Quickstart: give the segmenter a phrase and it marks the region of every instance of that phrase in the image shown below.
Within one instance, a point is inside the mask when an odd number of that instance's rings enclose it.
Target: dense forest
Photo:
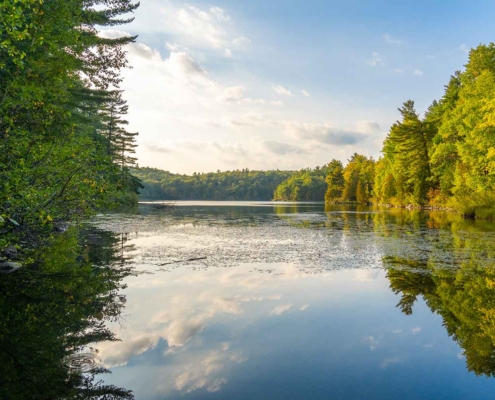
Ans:
[[[104,326],[104,320],[118,320],[125,298],[117,292],[129,271],[108,266],[96,265],[83,250],[76,224],[68,224],[87,216],[99,208],[136,201],[140,182],[129,173],[135,162],[133,155],[137,133],[128,131],[125,117],[128,111],[124,93],[118,88],[122,79],[119,71],[127,66],[125,45],[134,41],[136,37],[124,35],[111,39],[103,37],[97,27],[114,27],[132,21],[128,16],[140,5],[129,0],[17,0],[0,2],[0,274],[0,305],[2,316],[0,333],[1,363],[0,393],[8,399],[91,398],[132,399],[131,391],[104,384],[96,375],[108,371],[94,361],[90,343],[118,339]]]
[[[113,27],[133,21],[121,16],[132,12],[139,6],[128,0],[53,0],[49,1],[20,0],[0,2],[0,186],[0,252],[10,244],[45,237],[55,224],[83,216],[98,207],[109,206],[117,201],[136,202],[139,183],[128,171],[135,161],[133,157],[136,134],[127,130],[125,116],[128,110],[122,91],[118,89],[121,78],[119,71],[127,66],[126,53],[122,47],[134,41],[136,37],[126,36],[110,39],[102,37],[97,27]]]
[[[212,173],[195,173],[191,175],[174,174],[169,172],[151,168],[137,168],[132,170],[132,174],[142,180],[144,187],[141,191],[140,199],[145,200],[261,200],[271,200],[275,189],[282,182],[292,175],[293,171],[251,171],[247,169]]]
[[[464,71],[457,71],[451,78],[441,99],[433,102],[422,118],[416,112],[413,100],[406,101],[399,110],[401,117],[391,128],[383,146],[383,156],[377,161],[355,154],[346,166],[335,160],[328,165],[329,173],[326,179],[328,187],[325,197],[327,202],[340,202],[353,201],[398,206],[422,206],[451,208],[471,217],[494,217],[495,208],[495,119],[495,44],[478,46],[470,51],[469,59]]]
[[[325,178],[328,173],[328,168],[326,167],[317,167],[314,169],[304,169],[293,174],[276,188],[273,194],[273,200],[288,201],[322,201],[327,187],[325,180]]]

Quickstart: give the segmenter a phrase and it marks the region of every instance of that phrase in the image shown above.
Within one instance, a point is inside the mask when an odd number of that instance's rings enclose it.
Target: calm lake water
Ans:
[[[158,211],[142,203],[137,212],[99,215],[90,224],[117,237],[120,254],[136,272],[126,279],[127,288],[122,291],[127,299],[124,319],[109,326],[122,341],[99,343],[99,356],[112,375],[105,377],[106,382],[133,390],[137,399],[485,399],[495,398],[495,262],[495,224],[464,220],[452,214],[325,206],[317,203],[179,202],[173,211]]]

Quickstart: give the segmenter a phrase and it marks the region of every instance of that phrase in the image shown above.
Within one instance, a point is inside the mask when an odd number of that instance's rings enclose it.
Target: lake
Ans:
[[[455,214],[360,207],[328,206],[318,203],[178,202],[173,209],[161,211],[142,203],[137,210],[97,215],[82,228],[88,244],[83,253],[92,264],[128,270],[112,300],[125,308],[118,318],[116,310],[107,325],[120,341],[102,341],[92,346],[98,349],[97,360],[113,373],[102,376],[106,383],[132,390],[138,399],[488,399],[495,393],[495,223],[463,220]],[[28,336],[23,325],[19,340],[39,342],[39,335]],[[55,265],[62,252],[58,249],[49,261]],[[47,346],[45,338],[37,347]]]
[[[127,278],[125,322],[112,327],[122,342],[99,344],[101,360],[113,372],[108,382],[133,390],[137,399],[321,399],[481,399],[493,396],[495,364],[495,282],[493,244],[495,224],[462,220],[453,214],[398,210],[380,210],[358,207],[329,207],[318,203],[180,202],[169,212],[157,211],[143,203],[136,214],[99,215],[92,223],[99,228],[122,236],[122,252],[140,274]]]

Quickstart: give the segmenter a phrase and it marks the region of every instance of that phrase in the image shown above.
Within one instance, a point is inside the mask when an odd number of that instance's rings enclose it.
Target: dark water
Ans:
[[[143,204],[135,212],[100,215],[84,228],[82,252],[88,264],[113,271],[112,286],[100,292],[110,296],[103,312],[97,308],[91,312],[110,329],[106,336],[95,337],[93,363],[109,369],[112,375],[102,375],[103,384],[132,390],[136,399],[489,399],[495,396],[495,223],[464,221],[452,214],[324,206],[320,204],[229,203],[178,203],[174,210],[157,211]],[[18,347],[29,344],[33,358],[47,342],[20,332],[25,326],[20,322]],[[73,326],[76,337],[88,327]],[[83,339],[76,354],[87,352]],[[113,333],[120,341],[107,341]],[[46,302],[37,307],[54,307]]]

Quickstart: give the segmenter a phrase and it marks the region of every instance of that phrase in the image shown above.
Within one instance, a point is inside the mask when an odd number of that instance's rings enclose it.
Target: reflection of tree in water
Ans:
[[[119,292],[121,281],[131,272],[128,268],[121,266],[118,252],[121,245],[120,238],[101,232],[81,244],[76,231],[70,231],[53,239],[49,247],[38,250],[32,254],[31,263],[16,272],[0,276],[0,312],[2,316],[0,323],[0,391],[2,399],[42,399],[81,398],[129,399],[134,397],[130,391],[105,384],[96,377],[99,373],[109,372],[98,363],[97,351],[90,346],[96,342],[118,340],[105,325],[106,321],[118,321],[126,299]]]
[[[490,237],[480,224],[477,228],[473,224],[449,221],[452,235],[441,238],[454,250],[465,255],[453,268],[447,269],[437,263],[435,257],[435,248],[432,247],[431,257],[427,260],[404,259],[392,256],[384,257],[384,264],[392,291],[402,296],[397,306],[407,315],[412,314],[414,304],[418,296],[422,296],[431,311],[442,316],[444,326],[448,333],[460,346],[464,351],[468,370],[480,375],[495,377],[495,260],[495,253]],[[430,222],[437,225],[445,225],[448,221],[431,218]]]

